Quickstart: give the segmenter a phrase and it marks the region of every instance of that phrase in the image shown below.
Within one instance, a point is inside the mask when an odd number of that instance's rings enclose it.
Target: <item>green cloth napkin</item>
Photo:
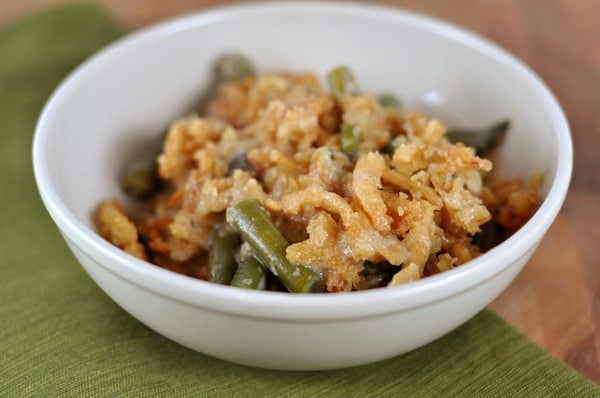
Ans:
[[[405,355],[371,365],[340,370],[316,372],[289,372],[264,370],[231,364],[187,349],[160,336],[124,312],[96,286],[74,259],[42,205],[35,186],[31,163],[31,143],[35,122],[45,101],[62,78],[87,56],[123,34],[124,30],[99,9],[87,3],[52,9],[0,29],[0,378],[0,396],[151,396],[344,397],[414,396],[419,397],[455,396],[525,396],[529,397],[570,396],[600,396],[597,386],[544,351],[488,310],[482,312],[462,327],[433,343]]]

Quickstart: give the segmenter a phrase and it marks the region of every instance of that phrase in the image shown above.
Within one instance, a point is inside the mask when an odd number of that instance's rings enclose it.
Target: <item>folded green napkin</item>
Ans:
[[[264,370],[231,364],[184,348],[155,333],[124,312],[103,293],[85,273],[70,253],[41,203],[34,182],[31,163],[31,143],[35,122],[46,99],[64,76],[86,57],[125,32],[107,16],[89,3],[53,9],[0,29],[0,396],[174,396],[325,397],[442,396],[525,396],[530,397],[569,396],[600,396],[598,387],[544,351],[488,310],[482,312],[462,327],[433,343],[405,355],[371,365],[340,370],[316,372],[288,372]]]

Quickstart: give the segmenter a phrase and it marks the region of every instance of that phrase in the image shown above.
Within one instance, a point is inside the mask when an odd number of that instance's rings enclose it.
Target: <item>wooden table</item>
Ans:
[[[491,306],[498,313],[540,345],[600,385],[600,256],[595,251],[600,243],[600,175],[595,168],[600,166],[597,157],[600,145],[600,0],[501,0],[497,1],[467,0],[442,1],[434,0],[388,0],[387,3],[439,17],[476,31],[503,46],[532,67],[546,82],[564,107],[572,129],[575,148],[575,165],[571,188],[563,209],[531,261],[516,280]],[[206,0],[128,0],[97,0],[128,28],[134,29],[168,17],[230,1]],[[58,3],[62,0],[3,0],[0,4],[0,26],[29,12]]]

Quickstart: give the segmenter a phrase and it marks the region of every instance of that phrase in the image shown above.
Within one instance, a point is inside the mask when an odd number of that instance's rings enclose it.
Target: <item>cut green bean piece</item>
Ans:
[[[199,114],[207,114],[209,106],[213,101],[221,84],[231,82],[239,81],[247,77],[255,75],[254,68],[248,58],[242,54],[233,52],[234,53],[226,53],[217,58],[212,68],[212,78],[209,85],[204,91],[198,101],[198,110]]]
[[[241,242],[239,234],[227,223],[220,223],[215,226],[212,232],[211,241],[209,250],[208,271],[207,280],[216,283],[228,285],[230,284],[238,266],[235,258],[235,254]]]
[[[150,197],[156,190],[157,184],[156,168],[152,165],[145,166],[141,166],[128,170],[122,181],[121,185],[124,192],[129,196],[136,199],[144,199]]]
[[[151,149],[146,151],[135,158],[127,167],[121,180],[121,189],[130,197],[140,200],[146,199],[150,197],[159,190],[160,182],[158,175],[158,167],[157,158],[162,149],[162,143],[155,145]]]
[[[387,285],[392,279],[395,273],[399,271],[401,267],[386,263],[374,264],[369,262],[364,264],[364,268],[358,273],[361,278],[357,286],[357,290],[361,290],[387,286]]]
[[[330,91],[335,98],[339,99],[347,95],[354,95],[358,93],[358,88],[353,74],[350,69],[344,66],[339,66],[329,71],[326,77]]]
[[[221,56],[218,60],[216,66],[217,79],[221,82],[239,81],[249,76],[254,76],[255,72],[253,67],[249,60],[244,55],[237,53],[231,53]]]
[[[266,270],[258,258],[254,255],[250,255],[241,260],[231,282],[231,286],[249,289],[260,290],[264,290],[266,287],[266,279],[267,275]]]
[[[496,222],[492,220],[486,223],[481,226],[481,231],[473,236],[473,243],[478,246],[478,247],[482,253],[487,251],[501,243],[504,237],[504,229],[501,225]]]
[[[244,240],[252,246],[261,262],[270,270],[272,274],[279,278],[289,291],[298,293],[311,292],[319,292],[324,290],[323,276],[311,268],[298,264],[291,263],[286,257],[286,249],[290,244],[272,222],[267,212],[263,207],[258,199],[245,199],[227,209],[226,214],[226,219],[241,235]]]
[[[401,103],[399,99],[391,94],[382,94],[378,99],[379,104],[383,107],[386,108],[398,109],[401,107]]]
[[[341,130],[341,140],[340,145],[343,152],[350,155],[356,153],[357,150],[360,144],[361,137],[360,132],[360,128],[354,124],[343,123]]]
[[[504,120],[486,129],[480,130],[471,130],[455,129],[447,131],[446,136],[448,140],[454,143],[461,142],[467,146],[474,147],[478,155],[483,155],[495,147],[504,137],[510,125],[509,120]]]

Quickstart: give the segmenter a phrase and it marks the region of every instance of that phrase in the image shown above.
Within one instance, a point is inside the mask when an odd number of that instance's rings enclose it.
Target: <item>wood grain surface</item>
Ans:
[[[575,149],[574,172],[571,186],[564,207],[531,261],[515,281],[490,307],[537,343],[600,385],[600,256],[596,251],[600,245],[600,183],[598,154],[600,147],[600,0],[398,0],[381,2],[435,16],[473,30],[503,46],[521,59],[537,72],[555,94],[566,112],[572,131]],[[97,0],[127,28],[135,29],[168,17],[232,1],[152,0]],[[0,0],[0,27],[27,14],[64,1],[56,0]]]

